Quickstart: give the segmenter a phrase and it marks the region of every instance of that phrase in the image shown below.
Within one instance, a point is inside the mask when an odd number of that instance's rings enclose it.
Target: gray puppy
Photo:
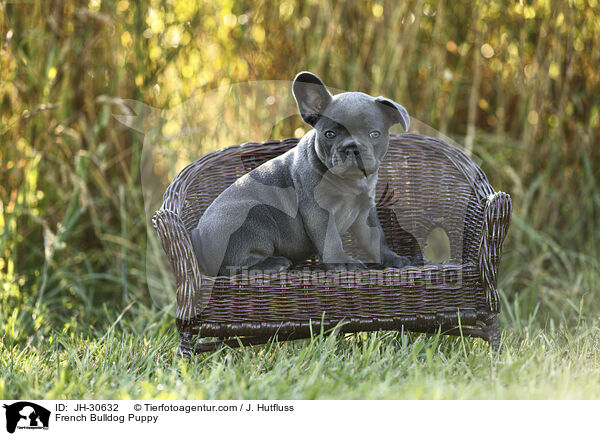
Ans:
[[[230,275],[245,269],[273,273],[286,269],[295,263],[317,254],[328,269],[353,270],[364,268],[365,264],[344,253],[342,235],[349,231],[369,258],[365,262],[400,268],[408,264],[408,259],[393,252],[388,246],[376,212],[375,193],[379,164],[388,150],[390,126],[399,122],[406,131],[410,125],[407,111],[397,103],[384,97],[374,97],[358,92],[347,92],[332,96],[318,77],[308,72],[300,72],[293,81],[292,90],[303,120],[314,128],[303,136],[296,147],[249,172],[221,193],[206,210],[192,233],[192,241],[201,271],[208,275]]]

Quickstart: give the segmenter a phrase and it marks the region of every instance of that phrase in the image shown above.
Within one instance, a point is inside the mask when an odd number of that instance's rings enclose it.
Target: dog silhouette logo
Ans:
[[[10,405],[4,405],[6,416],[6,428],[9,433],[14,433],[17,428],[22,429],[48,429],[50,416],[51,412],[45,408],[34,403],[22,401],[23,402],[17,402]]]

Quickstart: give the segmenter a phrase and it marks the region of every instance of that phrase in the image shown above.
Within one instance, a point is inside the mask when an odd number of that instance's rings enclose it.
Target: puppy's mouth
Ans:
[[[334,172],[339,174],[344,173],[354,172],[361,173],[364,177],[368,177],[368,172],[362,157],[361,157],[360,153],[346,153],[342,151],[333,154],[331,161],[332,161],[332,170],[336,170]]]
[[[362,159],[360,156],[361,155],[355,155],[356,163],[357,168],[363,173],[366,178],[367,176],[367,172]]]

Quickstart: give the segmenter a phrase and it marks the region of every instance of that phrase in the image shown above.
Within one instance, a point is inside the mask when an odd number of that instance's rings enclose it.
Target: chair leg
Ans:
[[[194,353],[194,349],[196,341],[195,335],[190,332],[183,331],[179,333],[179,337],[180,341],[179,346],[179,352],[183,357],[188,358],[192,357]]]
[[[492,350],[496,352],[500,351],[500,343],[501,335],[499,323],[498,319],[496,314],[492,314],[486,319],[484,327],[483,325],[483,330],[486,336]]]

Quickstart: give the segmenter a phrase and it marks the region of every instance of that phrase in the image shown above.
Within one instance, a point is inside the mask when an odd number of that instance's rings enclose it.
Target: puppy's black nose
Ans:
[[[342,151],[347,155],[353,154],[357,155],[359,154],[359,150],[357,145],[355,144],[350,144],[344,147],[343,147]]]

